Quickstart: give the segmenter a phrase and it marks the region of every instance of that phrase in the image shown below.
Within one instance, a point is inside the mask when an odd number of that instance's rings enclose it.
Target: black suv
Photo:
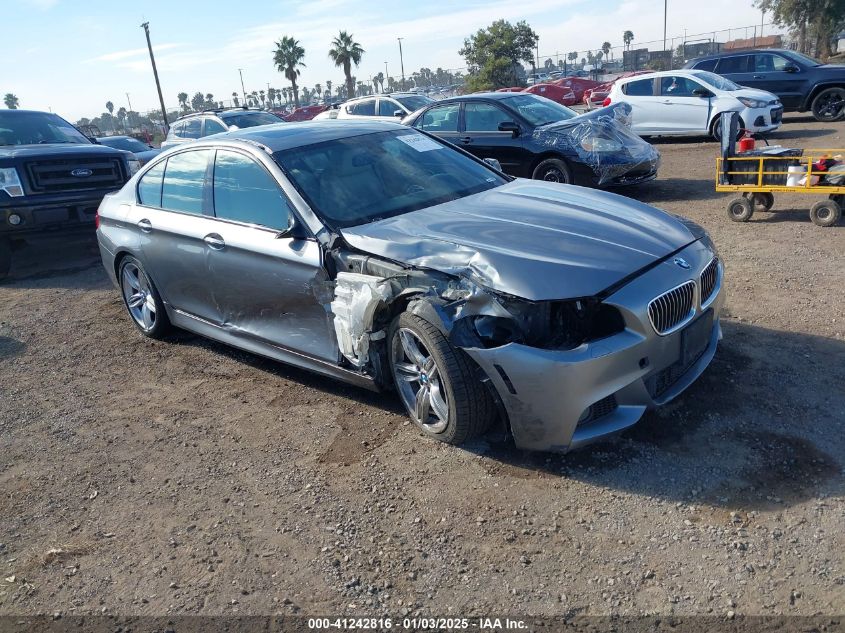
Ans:
[[[166,148],[214,134],[245,128],[271,124],[284,123],[283,119],[269,112],[258,110],[251,110],[242,107],[238,108],[206,110],[201,112],[187,114],[179,118],[171,126],[167,137],[160,147]]]
[[[845,66],[822,63],[812,58],[794,51],[775,49],[735,51],[693,59],[686,64],[685,68],[710,71],[726,77],[740,85],[767,91],[778,96],[787,111],[811,111],[816,120],[824,122],[836,121],[845,117]]]
[[[105,194],[119,190],[140,167],[138,160],[129,152],[111,148],[93,142],[67,121],[52,113],[18,110],[1,110],[0,115],[0,280],[8,274],[13,246],[52,234],[64,234],[75,230],[94,231],[96,212]]]

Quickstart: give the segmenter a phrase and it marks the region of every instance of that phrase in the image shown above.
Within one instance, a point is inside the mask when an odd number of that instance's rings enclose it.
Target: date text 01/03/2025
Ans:
[[[428,629],[437,630],[467,630],[471,629],[480,630],[519,630],[526,629],[527,625],[524,620],[519,619],[487,617],[473,618],[432,618],[421,617],[397,619],[387,618],[369,618],[365,617],[351,618],[308,618],[308,628],[314,630],[328,629],[349,630],[386,630],[395,629],[424,630]]]

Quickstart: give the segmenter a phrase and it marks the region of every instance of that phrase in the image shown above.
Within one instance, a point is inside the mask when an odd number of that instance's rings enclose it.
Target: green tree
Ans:
[[[322,87],[320,83],[316,83],[315,86],[314,97],[319,101],[322,97],[323,93],[322,91]]]
[[[187,103],[189,96],[186,92],[180,92],[177,96],[179,104],[183,111],[183,112],[187,112],[189,108]]]
[[[276,43],[276,49],[274,52],[274,63],[278,71],[282,73],[291,83],[291,92],[293,96],[295,107],[299,107],[299,90],[296,81],[300,74],[299,68],[306,66],[303,62],[305,54],[304,49],[295,38],[284,36]]]
[[[277,97],[276,89],[272,87],[268,89],[267,94],[267,98],[269,101],[271,106],[275,106],[275,101]]]
[[[200,111],[202,110],[205,99],[204,95],[200,92],[196,92],[191,99],[191,105],[194,111]]]
[[[384,92],[384,80],[385,80],[383,72],[380,72],[376,75],[375,80],[378,84],[380,87],[380,92]]]
[[[239,107],[239,100],[238,93],[233,91],[232,95],[233,99],[233,103],[235,107]]]
[[[513,25],[506,20],[497,20],[486,29],[481,29],[464,41],[464,46],[459,52],[466,61],[470,75],[467,84],[471,91],[500,88],[517,85],[519,75],[518,70],[520,62],[533,63],[533,52],[539,37],[524,20]]]
[[[631,43],[632,43],[634,38],[634,34],[631,30],[627,30],[623,32],[623,42],[625,46],[626,50],[630,50]]]
[[[125,125],[127,112],[126,108],[122,107],[117,111],[117,118],[120,123],[122,128],[125,130],[126,124]]]
[[[19,98],[12,93],[7,93],[4,97],[4,103],[8,109],[18,109],[19,103]]]
[[[330,99],[332,95],[332,89],[333,83],[330,79],[325,82],[326,87],[326,91],[328,95]]]
[[[797,36],[799,52],[810,52],[810,36],[814,40],[813,49],[820,58],[827,58],[830,54],[830,45],[835,34],[842,28],[845,21],[845,0],[757,0],[756,6],[762,10],[772,14],[772,19],[776,24],[787,27]]]
[[[365,51],[358,42],[355,42],[352,34],[345,31],[340,31],[337,37],[332,40],[332,46],[328,54],[335,66],[343,68],[348,94],[355,94],[355,89],[356,83],[351,73],[352,65],[358,66]]]
[[[607,59],[612,49],[611,46],[610,42],[606,41],[602,43],[601,48],[605,58]]]

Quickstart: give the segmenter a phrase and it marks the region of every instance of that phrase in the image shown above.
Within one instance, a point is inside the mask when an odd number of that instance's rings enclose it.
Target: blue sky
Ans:
[[[149,20],[166,106],[176,107],[178,93],[212,92],[216,99],[230,98],[233,91],[241,92],[238,68],[242,68],[247,92],[288,85],[272,64],[274,41],[287,34],[299,38],[307,53],[300,83],[308,86],[343,81],[342,71],[326,57],[330,41],[340,28],[351,31],[367,52],[355,73],[360,80],[384,71],[386,60],[389,74],[399,76],[398,36],[403,37],[405,74],[424,66],[455,69],[465,65],[458,52],[465,37],[496,19],[525,20],[540,34],[540,58],[572,50],[597,49],[605,39],[621,47],[623,30],[632,29],[638,42],[663,39],[663,3],[658,0],[427,0],[423,2],[362,2],[358,0],[251,0],[219,2],[144,0],[137,2],[90,0],[0,0],[0,13],[4,14],[0,51],[3,67],[0,77],[0,94],[15,92],[25,109],[51,109],[71,120],[103,113],[107,99],[127,108],[127,92],[134,110],[143,111],[159,107],[141,23]],[[668,25],[669,36],[758,24],[762,16],[749,0],[669,0]]]

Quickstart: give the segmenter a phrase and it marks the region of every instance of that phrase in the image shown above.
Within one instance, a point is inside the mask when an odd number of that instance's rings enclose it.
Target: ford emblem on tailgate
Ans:
[[[91,169],[83,168],[79,168],[71,171],[70,174],[75,177],[80,177],[80,178],[92,176],[93,172]]]

